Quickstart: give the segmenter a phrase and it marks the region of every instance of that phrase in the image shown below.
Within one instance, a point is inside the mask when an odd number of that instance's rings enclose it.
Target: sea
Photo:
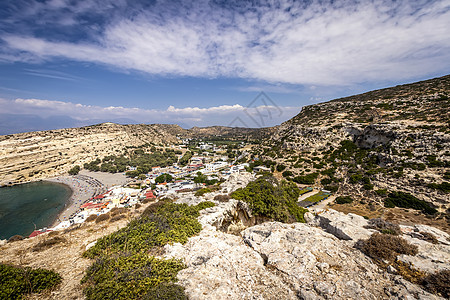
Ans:
[[[72,194],[72,190],[67,185],[44,181],[41,181],[0,188],[0,239],[7,239],[14,235],[21,235],[25,237],[29,235],[36,229],[41,229],[49,226],[56,220],[58,215],[63,211],[68,201]]]

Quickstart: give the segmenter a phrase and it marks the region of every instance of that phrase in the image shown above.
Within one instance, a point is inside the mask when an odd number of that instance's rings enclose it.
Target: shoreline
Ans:
[[[92,171],[83,170],[77,175],[68,175],[68,174],[22,182],[17,182],[4,185],[1,185],[0,188],[7,187],[11,187],[34,182],[46,182],[63,185],[71,191],[71,193],[67,200],[65,201],[63,209],[55,216],[48,220],[47,228],[52,228],[60,224],[65,221],[69,221],[76,214],[81,211],[81,205],[87,202],[92,198],[100,194],[104,193],[110,188],[114,186],[123,186],[131,180],[122,173],[90,172]]]
[[[50,182],[63,184],[67,186],[72,190],[72,194],[66,203],[64,208],[56,217],[50,226],[54,227],[62,222],[67,221],[73,216],[81,210],[81,205],[85,203],[90,199],[105,192],[114,185],[122,185],[128,182],[129,180],[125,175],[118,173],[91,172],[83,170],[77,175],[72,176],[68,175],[45,179],[45,181],[50,181]]]

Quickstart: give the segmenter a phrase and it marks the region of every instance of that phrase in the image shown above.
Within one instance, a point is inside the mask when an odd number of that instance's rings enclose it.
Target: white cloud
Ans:
[[[109,65],[128,70],[135,70],[161,75],[212,77],[236,77],[249,78],[272,82],[315,85],[345,85],[374,80],[400,80],[448,71],[450,64],[450,4],[447,0],[414,2],[408,1],[345,1],[340,4],[321,4],[315,1],[307,6],[286,0],[278,2],[278,8],[268,4],[252,9],[239,11],[216,6],[208,1],[200,1],[182,5],[176,9],[170,3],[162,1],[132,18],[123,17],[105,27],[95,40],[75,43],[64,41],[48,40],[27,35],[5,35],[1,37],[7,46],[0,56],[2,60],[44,60],[59,57]],[[83,6],[91,8],[93,2],[85,1]],[[57,8],[63,1],[52,1]],[[183,15],[174,13],[181,10]]]
[[[57,116],[66,116],[81,122],[86,123],[97,120],[107,121],[122,120],[131,120],[138,123],[172,123],[181,124],[189,126],[230,125],[234,119],[238,117],[245,121],[246,126],[253,127],[264,127],[277,125],[295,115],[300,111],[300,107],[276,107],[269,105],[260,105],[247,108],[238,104],[232,105],[225,105],[202,108],[196,107],[177,108],[173,106],[169,106],[166,110],[119,107],[110,106],[106,107],[86,105],[62,101],[45,100],[37,99],[21,99],[9,100],[0,98],[0,111],[5,114],[33,115],[37,115],[42,118],[47,118]]]

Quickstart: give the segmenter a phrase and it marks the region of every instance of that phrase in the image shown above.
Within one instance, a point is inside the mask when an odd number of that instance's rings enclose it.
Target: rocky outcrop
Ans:
[[[311,213],[307,219],[310,224],[319,226],[328,232],[332,234],[338,238],[344,240],[351,240],[355,242],[360,239],[368,239],[375,230],[365,228],[368,224],[367,220],[361,216],[352,213],[346,214],[341,213],[331,209],[315,211],[315,215],[311,216]]]

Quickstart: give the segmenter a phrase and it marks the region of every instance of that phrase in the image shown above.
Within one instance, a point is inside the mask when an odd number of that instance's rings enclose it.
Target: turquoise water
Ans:
[[[58,215],[64,208],[67,201],[70,197],[72,192],[68,186],[61,184],[49,182],[33,182],[15,186],[0,188],[0,239],[7,239],[12,236],[18,234],[23,236],[27,236],[36,229],[39,229],[50,226],[56,219]]]

